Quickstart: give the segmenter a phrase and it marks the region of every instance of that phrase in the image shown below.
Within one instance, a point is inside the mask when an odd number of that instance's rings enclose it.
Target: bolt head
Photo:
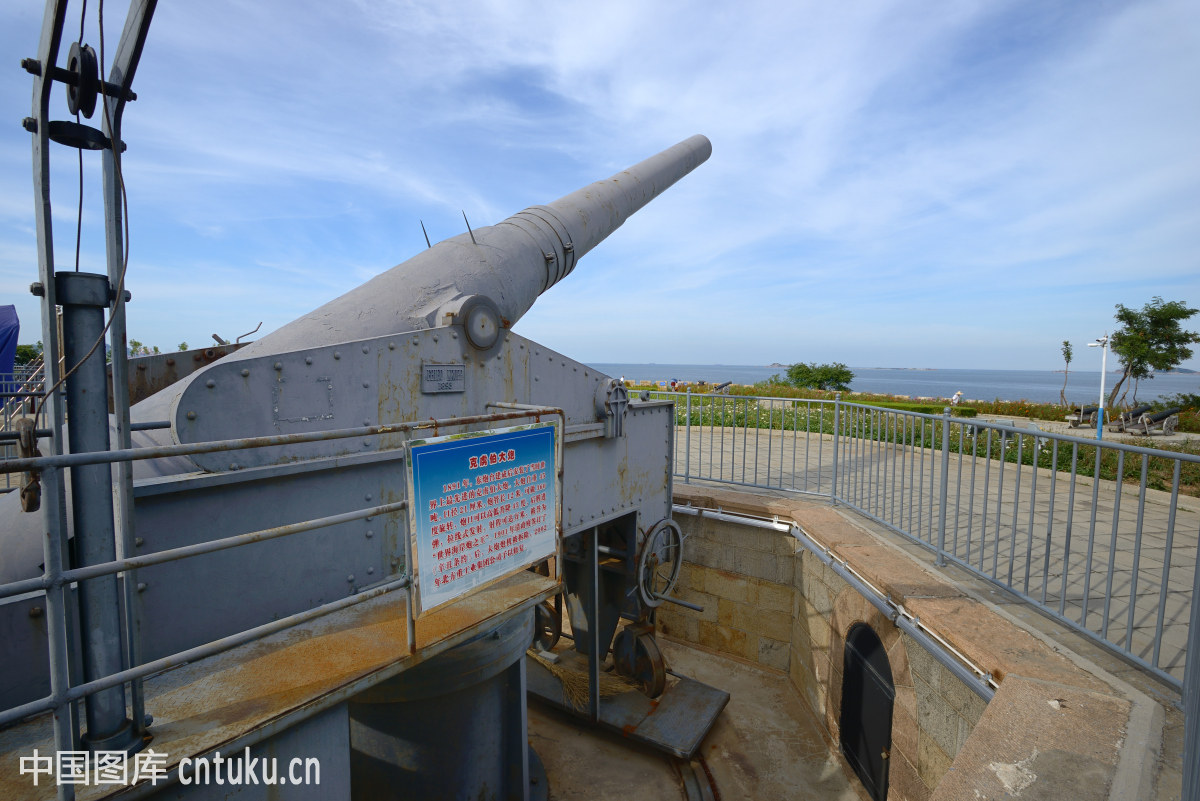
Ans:
[[[40,297],[45,297],[45,286],[40,282],[33,282],[30,286],[30,292],[33,296]]]

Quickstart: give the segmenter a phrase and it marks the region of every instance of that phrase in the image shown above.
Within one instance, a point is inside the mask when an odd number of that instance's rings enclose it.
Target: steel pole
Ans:
[[[949,459],[950,454],[948,449],[950,429],[950,417],[951,411],[949,407],[944,407],[942,421],[940,494],[939,492],[940,504],[938,526],[938,540],[936,562],[937,566],[941,567],[945,566],[945,543],[947,520]]]
[[[1182,692],[1182,701],[1185,718],[1184,732],[1183,771],[1181,801],[1200,801],[1200,632],[1196,625],[1189,625],[1188,631]],[[1193,623],[1200,619],[1200,561],[1194,566],[1190,619]]]
[[[836,505],[839,462],[839,440],[840,418],[840,410],[841,392],[835,394],[833,424],[833,446],[831,492],[830,496],[832,504]],[[823,426],[823,413],[822,415],[822,428]]]
[[[1105,395],[1106,363],[1108,339],[1108,335],[1107,334],[1100,340],[1100,344],[1102,351],[1102,365],[1100,383],[1100,389],[1097,430],[1097,439],[1102,440],[1103,429],[1105,413]]]
[[[89,273],[59,272],[55,277],[57,299],[63,310],[64,365],[72,371],[66,383],[69,446],[72,453],[108,451],[109,445],[107,382],[103,343],[104,313],[111,299],[108,277]],[[70,476],[75,565],[82,566],[112,561],[116,558],[112,472],[109,464],[72,466]],[[121,671],[124,667],[118,596],[118,580],[115,573],[78,583],[84,679],[87,683]],[[123,685],[95,693],[85,700],[87,731],[82,740],[87,747],[99,751],[130,750],[140,741],[139,732],[127,717]]]

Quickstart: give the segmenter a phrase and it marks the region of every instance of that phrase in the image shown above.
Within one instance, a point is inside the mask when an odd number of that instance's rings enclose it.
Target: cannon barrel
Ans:
[[[531,308],[537,297],[571,272],[579,258],[596,246],[638,210],[710,157],[712,148],[708,138],[698,134],[607,179],[593,183],[544,206],[533,206],[499,223],[445,240],[215,363],[196,372],[131,407],[132,422],[172,420],[175,402],[214,365],[452,324],[463,323],[472,345],[485,349]],[[19,514],[17,492],[0,500],[0,519],[7,520],[8,530],[0,530],[0,549],[8,553],[7,564],[0,562],[0,582],[33,576],[41,551],[38,516]],[[135,462],[134,475],[140,478],[189,472],[197,467],[187,456]],[[134,447],[169,445],[178,441],[171,429],[133,432]]]
[[[698,134],[607,179],[593,183],[547,205],[530,207],[495,225],[449,238],[226,358],[240,360],[272,353],[428,328],[455,322],[469,323],[463,317],[472,299],[485,299],[494,305],[495,326],[508,329],[529,310],[539,295],[570,273],[580,257],[596,246],[638,210],[706,160],[712,154],[709,139]]]

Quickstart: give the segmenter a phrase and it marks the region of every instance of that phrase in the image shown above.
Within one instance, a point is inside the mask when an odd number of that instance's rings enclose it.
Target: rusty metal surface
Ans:
[[[634,690],[603,698],[600,706],[599,725],[629,739],[682,758],[691,758],[729,701],[729,693],[688,678],[672,678],[667,690],[658,698],[652,699]],[[576,715],[583,715],[564,700],[561,680],[537,660],[527,659],[527,683],[529,695],[544,703]],[[571,658],[575,655],[559,650],[560,657]]]
[[[220,345],[207,348],[171,353],[136,356],[128,359],[128,380],[129,404],[135,404],[250,343]],[[108,367],[108,400],[110,412],[113,411],[112,366]]]
[[[146,681],[146,711],[154,716],[152,749],[168,754],[168,769],[176,768],[181,758],[198,756],[220,749],[227,751],[261,740],[443,651],[496,624],[501,619],[531,607],[557,592],[556,582],[532,572],[521,572],[488,590],[433,613],[420,622],[417,652],[409,652],[406,593],[397,591],[218,656],[173,670]],[[53,799],[54,785],[33,787],[31,779],[14,769],[20,757],[54,751],[48,714],[0,733],[0,799]],[[99,787],[80,787],[79,799],[105,797]]]

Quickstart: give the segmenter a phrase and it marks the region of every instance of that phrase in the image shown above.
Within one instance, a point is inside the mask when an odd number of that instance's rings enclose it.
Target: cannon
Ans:
[[[501,797],[525,797],[537,758],[527,752],[523,712],[526,692],[638,738],[639,722],[672,695],[654,637],[654,610],[671,597],[682,556],[679,529],[671,519],[674,405],[629,398],[623,383],[510,330],[541,295],[572,272],[579,260],[640,208],[710,157],[709,140],[696,135],[632,167],[552,202],[448,239],[131,407],[133,452],[101,458],[121,422],[92,417],[92,432],[70,430],[73,447],[41,464],[70,474],[58,506],[72,510],[56,535],[53,512],[22,514],[15,493],[0,500],[0,587],[71,586],[61,620],[44,614],[46,591],[6,592],[0,610],[6,648],[0,662],[0,725],[14,722],[17,711],[63,708],[55,670],[78,686],[125,670],[130,680],[87,694],[83,747],[136,750],[148,742],[204,753],[214,744],[188,742],[167,700],[183,680],[167,668],[235,657],[253,632],[284,637],[323,614],[361,614],[353,626],[377,625],[383,602],[401,622],[394,656],[318,693],[268,694],[273,715],[237,719],[225,741],[268,750],[287,737],[322,745],[354,797],[370,797],[402,781],[412,797],[474,797],[481,787],[503,787]],[[677,737],[645,731],[644,740],[671,753],[689,757],[729,697],[724,692],[681,678],[694,724]],[[84,323],[63,325],[68,354],[83,355],[100,311],[114,300],[106,276],[62,280],[58,300],[87,311]],[[131,501],[126,522],[81,495],[83,468],[117,482],[116,463],[132,459]],[[642,700],[600,701],[600,668],[609,653]],[[564,699],[562,672],[573,665],[588,678],[588,700],[582,706]],[[526,647],[548,654],[556,647],[564,604],[574,646],[526,666]],[[44,556],[47,527],[75,560],[55,568]],[[58,626],[72,666],[47,657]],[[304,687],[325,687],[310,655]],[[197,704],[224,708],[216,687]],[[406,749],[426,756],[414,762],[388,757]],[[10,738],[26,745],[37,741],[35,732]],[[136,696],[129,714],[121,688]],[[450,748],[459,770],[446,771]],[[160,725],[135,714],[143,706]],[[133,548],[119,547],[123,529]],[[70,461],[76,450],[92,462]]]

